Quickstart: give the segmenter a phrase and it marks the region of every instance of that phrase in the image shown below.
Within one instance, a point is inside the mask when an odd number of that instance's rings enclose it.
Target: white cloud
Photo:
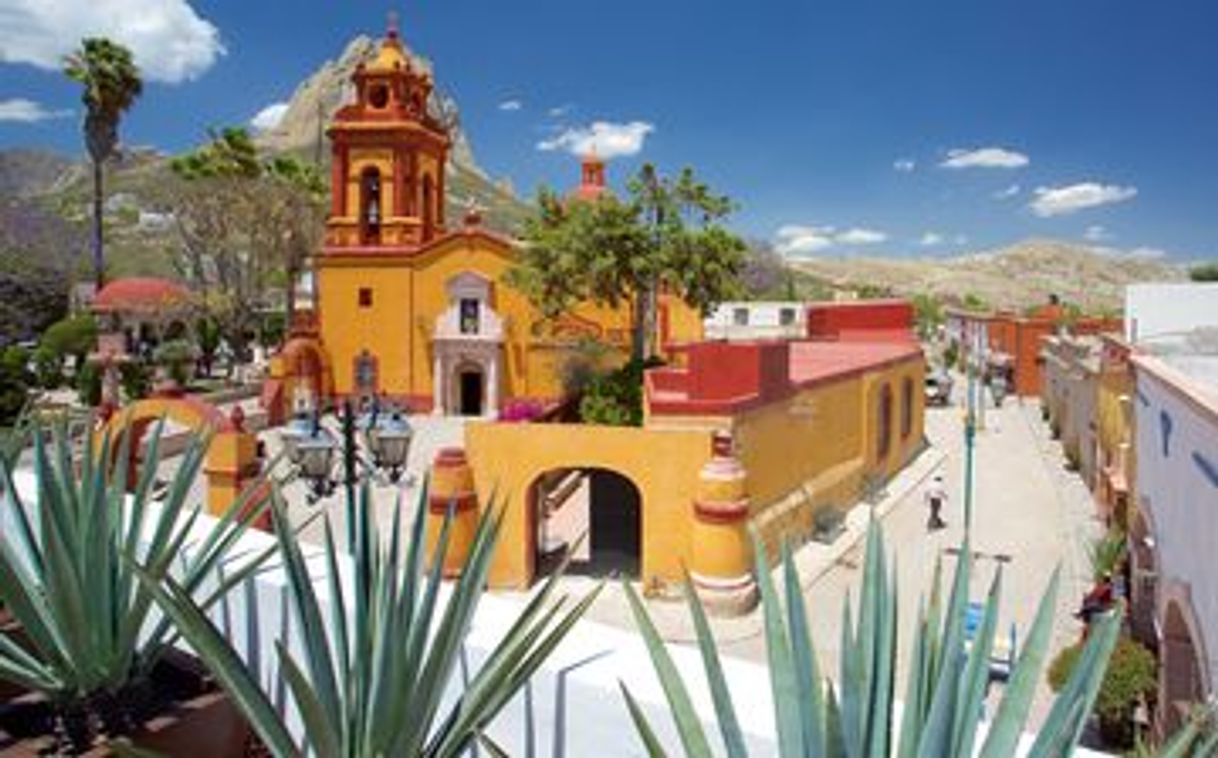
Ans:
[[[553,118],[559,118],[568,114],[571,110],[573,106],[570,104],[564,104],[564,105],[553,107],[548,110],[548,115]]]
[[[1005,188],[997,191],[993,195],[994,199],[1002,200],[1009,199],[1019,194],[1022,188],[1019,184],[1012,184]]]
[[[886,241],[888,237],[886,233],[875,230],[863,228],[851,228],[836,235],[834,239],[841,244],[854,245],[861,245],[874,244]]]
[[[857,227],[843,230],[839,230],[832,226],[800,225],[791,224],[780,227],[776,233],[775,249],[782,255],[795,256],[819,252],[836,246],[876,244],[888,240],[888,235],[883,232],[871,229]]]
[[[1164,249],[1150,246],[1140,246],[1127,249],[1103,245],[1093,245],[1088,249],[1097,254],[1114,258],[1129,259],[1159,259],[1167,257],[1171,254]]]
[[[151,81],[175,83],[196,78],[205,72],[226,52],[216,26],[196,13],[187,0],[3,0],[0,7],[0,62],[29,64],[43,69],[60,70],[65,55],[73,51],[84,37],[104,36],[126,45],[131,50],[144,78]]]
[[[508,99],[499,103],[498,110],[511,112],[523,110],[523,102],[519,99]]]
[[[938,245],[942,243],[944,239],[941,234],[929,231],[923,234],[919,240],[918,244],[922,246],[927,247]]]
[[[563,150],[578,156],[593,154],[605,159],[634,155],[642,150],[646,137],[655,130],[654,124],[637,120],[626,123],[617,123],[598,121],[586,127],[571,127],[537,143],[537,149],[544,151]]]
[[[1083,236],[1085,240],[1096,242],[1107,240],[1113,237],[1103,225],[1090,225],[1084,231]]]
[[[1167,251],[1161,248],[1146,246],[1141,246],[1130,249],[1127,253],[1129,257],[1136,258],[1158,259],[1166,257],[1170,254]]]
[[[901,158],[893,161],[893,169],[902,173],[909,173],[914,171],[916,167],[916,164],[915,160],[908,158]]]
[[[0,101],[0,122],[34,123],[52,119],[67,117],[73,113],[71,109],[62,109],[50,110],[41,104],[25,98],[11,98]]]
[[[277,102],[269,105],[260,110],[250,121],[251,126],[258,131],[267,131],[276,128],[280,123],[288,109],[289,104],[285,102]]]
[[[1028,165],[1030,161],[1027,155],[1019,152],[999,147],[985,147],[969,149],[954,149],[949,151],[945,160],[940,163],[941,167],[956,169],[971,168],[1018,168]]]
[[[1035,197],[1028,206],[1039,217],[1050,217],[1070,214],[1086,209],[1126,201],[1137,195],[1137,188],[1130,186],[1122,186],[1092,182],[1085,182],[1059,187],[1038,187],[1035,191]]]

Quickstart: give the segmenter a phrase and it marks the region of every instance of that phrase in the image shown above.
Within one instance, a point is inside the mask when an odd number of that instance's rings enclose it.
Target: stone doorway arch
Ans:
[[[568,549],[573,549],[568,573],[639,578],[642,558],[643,496],[638,485],[626,475],[608,468],[591,467],[575,469],[552,469],[537,476],[529,485],[528,496],[533,536],[533,576],[549,574],[560,563]]]

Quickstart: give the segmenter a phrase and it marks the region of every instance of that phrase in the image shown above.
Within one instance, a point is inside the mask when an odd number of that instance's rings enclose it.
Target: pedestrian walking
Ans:
[[[943,474],[936,474],[931,484],[924,493],[924,497],[929,513],[927,525],[928,532],[945,528],[946,524],[941,515],[942,510],[947,500],[947,493],[943,481]]]

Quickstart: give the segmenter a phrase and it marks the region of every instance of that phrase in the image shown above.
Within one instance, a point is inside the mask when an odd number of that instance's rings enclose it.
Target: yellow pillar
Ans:
[[[217,433],[211,442],[204,465],[204,474],[207,480],[207,492],[208,512],[220,518],[239,499],[246,488],[255,484],[261,472],[261,466],[257,456],[257,441],[255,436],[240,427],[233,430]],[[268,510],[253,525],[258,528],[270,530],[270,515]],[[269,496],[269,486],[263,482],[259,496],[264,497]],[[254,505],[256,501],[250,500],[250,506]]]
[[[478,511],[472,473],[463,449],[451,447],[438,450],[432,469],[428,502],[426,529],[428,563],[432,562],[444,521],[450,508],[453,512],[447,547],[443,562],[443,575],[450,578],[458,576],[468,557],[478,525]]]
[[[752,561],[752,551],[747,530],[749,507],[746,471],[735,453],[731,436],[724,432],[716,432],[712,440],[712,457],[701,469],[693,510],[691,575],[697,591],[708,611],[718,615],[738,615],[748,611],[756,604],[758,596]]]

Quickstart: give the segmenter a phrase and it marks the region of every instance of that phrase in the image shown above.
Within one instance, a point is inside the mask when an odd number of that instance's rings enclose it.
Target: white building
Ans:
[[[1136,321],[1139,331],[1151,324],[1162,337],[1140,341],[1132,357],[1135,374],[1136,509],[1131,523],[1132,615],[1134,633],[1158,652],[1160,659],[1159,726],[1165,733],[1179,725],[1189,705],[1213,696],[1218,678],[1218,573],[1215,569],[1215,552],[1218,547],[1218,332],[1203,329],[1184,335],[1158,313],[1141,312]]]
[[[743,340],[784,338],[797,339],[806,336],[807,304],[801,302],[785,301],[757,302],[742,301],[722,303],[704,320],[705,338],[710,339]]]

